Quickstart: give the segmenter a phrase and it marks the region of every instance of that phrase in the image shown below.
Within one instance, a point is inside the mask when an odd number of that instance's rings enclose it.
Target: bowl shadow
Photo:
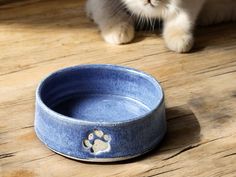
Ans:
[[[194,114],[187,106],[188,105],[184,105],[182,106],[174,107],[166,109],[167,128],[167,132],[162,142],[154,149],[147,153],[135,158],[117,162],[100,163],[96,163],[96,164],[101,165],[107,164],[116,165],[122,164],[133,163],[158,156],[163,155],[168,157],[163,159],[167,159],[177,153],[181,151],[181,149],[192,146],[200,141],[200,132],[201,130],[200,125],[197,119]],[[81,162],[84,163],[92,163],[90,162]]]
[[[129,160],[118,162],[117,161],[118,164],[129,163],[135,162],[147,159],[148,158],[152,158],[156,156],[161,155],[170,156],[180,151],[180,150],[193,145],[199,142],[200,140],[200,132],[201,130],[200,125],[196,117],[192,111],[186,106],[188,105],[184,105],[182,106],[174,107],[166,109],[167,131],[167,132],[163,140],[160,144],[160,145],[151,151],[141,156]]]

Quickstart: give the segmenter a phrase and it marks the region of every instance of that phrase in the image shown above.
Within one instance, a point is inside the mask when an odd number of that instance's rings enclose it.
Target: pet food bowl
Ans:
[[[37,89],[36,94],[35,130],[38,137],[46,146],[57,153],[70,158],[84,161],[103,162],[107,162],[123,160],[135,157],[143,154],[153,149],[162,139],[166,131],[164,96],[161,87],[154,78],[140,71],[125,67],[110,65],[82,65],[71,67],[60,70],[50,75],[45,79],[41,83]]]

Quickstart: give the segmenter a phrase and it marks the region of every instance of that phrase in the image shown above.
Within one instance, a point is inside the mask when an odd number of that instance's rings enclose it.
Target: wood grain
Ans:
[[[24,177],[49,176],[64,177],[83,176],[87,177],[96,176],[106,177],[111,176],[121,177],[128,176],[146,177],[157,176],[215,176],[236,176],[236,61],[236,24],[224,24],[196,29],[196,46],[190,54],[178,54],[171,52],[165,48],[163,40],[158,30],[153,32],[139,32],[134,42],[128,45],[120,46],[113,46],[103,42],[95,25],[85,17],[83,0],[24,0],[7,2],[0,1],[0,122],[0,154],[1,176],[6,177]],[[155,76],[161,83],[165,91],[167,112],[168,132],[162,144],[153,151],[141,157],[124,162],[103,164],[89,163],[83,163],[65,158],[50,151],[36,138],[33,125],[34,115],[35,89],[40,80],[50,73],[63,67],[90,63],[108,63],[128,66],[143,70]]]

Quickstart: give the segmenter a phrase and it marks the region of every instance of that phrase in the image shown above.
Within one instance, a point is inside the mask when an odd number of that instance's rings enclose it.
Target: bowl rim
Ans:
[[[132,68],[124,66],[111,64],[81,64],[83,65],[78,65],[66,67],[58,70],[54,72],[49,73],[45,78],[41,80],[37,87],[36,92],[36,104],[38,104],[43,110],[47,112],[47,114],[51,115],[50,118],[58,119],[65,122],[77,124],[82,125],[86,125],[107,126],[113,126],[132,123],[143,120],[144,119],[150,117],[151,114],[157,110],[164,101],[164,92],[159,81],[157,80],[151,75],[145,72]],[[98,122],[86,120],[82,120],[77,118],[70,117],[59,113],[53,110],[45,104],[42,100],[40,95],[40,91],[46,81],[53,76],[61,73],[73,70],[81,69],[85,69],[87,68],[96,68],[118,70],[131,73],[132,74],[136,74],[141,76],[147,79],[153,83],[160,91],[160,98],[157,103],[155,107],[146,113],[142,115],[138,116],[134,118],[120,121],[109,122],[103,121],[105,122]]]

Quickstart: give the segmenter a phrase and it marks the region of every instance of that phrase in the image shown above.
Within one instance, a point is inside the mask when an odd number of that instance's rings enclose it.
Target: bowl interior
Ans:
[[[129,69],[120,67],[97,65],[99,66],[93,66],[75,67],[62,70],[51,75],[45,79],[39,88],[39,96],[45,105],[50,109],[65,116],[72,118],[77,119],[95,122],[118,122],[137,118],[147,114],[156,108],[160,102],[163,96],[162,90],[156,81],[151,77],[143,73]]]

